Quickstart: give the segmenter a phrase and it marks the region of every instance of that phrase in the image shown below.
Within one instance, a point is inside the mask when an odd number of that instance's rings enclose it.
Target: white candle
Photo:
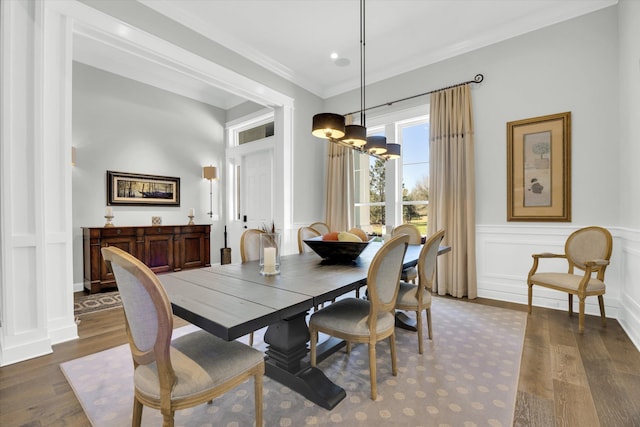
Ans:
[[[189,211],[189,216],[195,216],[194,211],[195,213],[194,208],[190,208]]]
[[[112,207],[106,207],[105,216],[113,216],[113,214]]]
[[[268,248],[264,248],[264,273],[275,273],[276,248],[270,247],[266,247]]]

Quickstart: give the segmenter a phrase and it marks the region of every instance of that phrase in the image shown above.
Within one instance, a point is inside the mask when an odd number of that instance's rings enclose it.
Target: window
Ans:
[[[398,142],[402,147],[401,159],[384,162],[374,157],[363,154],[354,154],[355,190],[355,225],[369,233],[381,234],[386,231],[385,226],[391,227],[405,223],[413,223],[426,235],[427,220],[429,173],[429,125],[428,116],[423,113],[428,110],[428,106],[422,106],[416,109],[407,110],[369,120],[368,135],[383,135],[387,137],[388,142]]]
[[[401,171],[402,183],[401,187],[402,193],[402,223],[411,223],[417,226],[424,236],[427,232],[427,213],[429,194],[429,125],[427,117],[422,117],[397,123],[399,139],[402,147],[402,167]]]

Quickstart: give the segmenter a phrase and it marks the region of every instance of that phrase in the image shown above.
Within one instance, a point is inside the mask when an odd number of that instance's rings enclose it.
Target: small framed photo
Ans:
[[[571,159],[570,155],[571,141],[571,112],[556,114],[509,122],[507,124],[507,221],[550,221],[567,222],[571,221]]]
[[[107,205],[152,206],[180,206],[180,178],[110,171],[107,171]]]

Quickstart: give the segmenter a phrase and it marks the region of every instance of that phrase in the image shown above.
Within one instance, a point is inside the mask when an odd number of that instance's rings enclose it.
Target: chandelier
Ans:
[[[334,113],[321,113],[313,116],[312,135],[352,149],[359,152],[371,155],[384,161],[400,157],[401,149],[400,144],[392,143],[387,143],[386,137],[378,135],[367,137],[365,109],[365,0],[360,0],[360,121],[360,125],[346,124],[346,116]],[[346,115],[351,119],[351,113]]]

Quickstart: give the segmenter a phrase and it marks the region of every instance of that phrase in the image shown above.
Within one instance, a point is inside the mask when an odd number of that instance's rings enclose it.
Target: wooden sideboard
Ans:
[[[179,271],[183,269],[206,267],[210,265],[210,225],[180,225],[174,226],[91,227],[83,227],[84,273],[84,288],[91,293],[99,292],[104,289],[117,287],[112,274],[108,271],[101,254],[101,247],[115,246],[130,253],[142,261],[156,273]]]

